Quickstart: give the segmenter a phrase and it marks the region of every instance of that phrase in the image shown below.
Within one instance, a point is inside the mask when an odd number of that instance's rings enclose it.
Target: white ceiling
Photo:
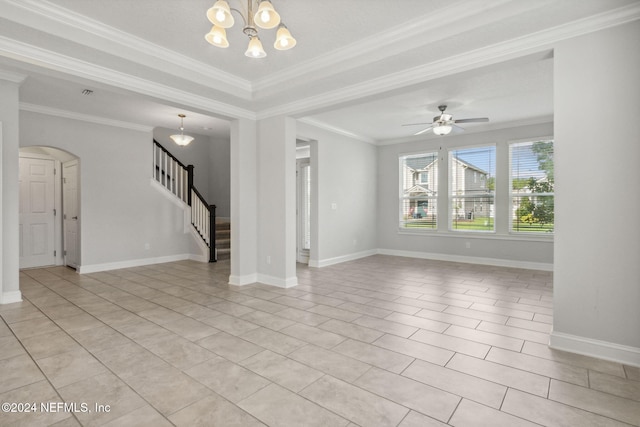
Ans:
[[[467,132],[522,123],[549,120],[553,114],[552,74],[553,70],[552,45],[558,40],[640,18],[639,0],[462,0],[446,2],[431,0],[327,0],[321,1],[271,0],[299,44],[293,50],[281,52],[272,48],[275,30],[259,30],[268,58],[257,60],[244,57],[247,39],[241,32],[242,20],[237,14],[235,27],[227,31],[231,47],[221,50],[206,43],[204,35],[211,27],[204,14],[215,0],[0,0],[0,70],[29,76],[20,89],[24,109],[74,113],[150,127],[177,127],[177,113],[186,112],[185,128],[193,133],[228,137],[230,118],[260,118],[284,114],[374,143],[405,140],[421,127],[402,127],[404,123],[429,122],[443,102],[455,118],[490,117],[490,123],[465,125]],[[228,0],[232,8],[246,8],[246,0]],[[85,87],[95,91],[89,97],[80,94]]]

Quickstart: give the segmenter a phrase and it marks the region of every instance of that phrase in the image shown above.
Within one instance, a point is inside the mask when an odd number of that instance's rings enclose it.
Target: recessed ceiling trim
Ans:
[[[551,51],[556,43],[571,38],[640,19],[640,1],[626,6],[531,34],[484,47],[418,66],[324,93],[261,110],[257,115],[259,119],[280,115],[308,115],[314,111],[361,99],[373,95],[392,91],[445,76],[478,68],[541,52]]]
[[[3,80],[19,84],[21,84],[25,81],[28,76],[25,74],[17,73],[4,70],[0,69],[0,80]]]
[[[330,125],[321,121],[316,120],[308,117],[298,119],[298,121],[309,125],[351,138],[374,145],[378,144],[376,140],[362,135],[357,134],[335,126]]]
[[[45,30],[51,34],[147,66],[150,62],[140,60],[148,56],[162,64],[159,68],[164,72],[199,83],[244,99],[252,99],[252,87],[251,82],[219,69],[115,28],[96,20],[53,4],[45,0],[3,0],[18,9],[3,11],[3,17],[40,30]],[[100,40],[100,44],[94,43],[96,37]]]
[[[65,110],[27,103],[21,102],[19,104],[20,110],[58,117],[76,120],[103,125],[128,129],[143,132],[153,132],[153,127],[122,121],[108,119],[101,117],[73,112]]]
[[[208,112],[233,118],[239,118],[256,119],[256,114],[252,111],[241,108],[155,82],[127,74],[53,52],[8,38],[0,36],[0,55],[31,64],[79,77],[129,90],[133,92],[183,104],[192,107],[196,107]]]
[[[266,76],[254,82],[254,91],[262,91],[298,79],[308,80],[304,76],[315,72],[323,77],[346,71],[345,63],[351,64],[348,68],[354,68],[378,61],[386,57],[414,49],[420,46],[477,28],[535,8],[542,7],[551,0],[531,2],[515,2],[511,0],[494,0],[490,1],[463,2],[452,3],[434,11],[426,17],[419,17],[397,26],[385,29],[374,36],[355,42],[274,74]],[[486,13],[489,9],[493,13]]]

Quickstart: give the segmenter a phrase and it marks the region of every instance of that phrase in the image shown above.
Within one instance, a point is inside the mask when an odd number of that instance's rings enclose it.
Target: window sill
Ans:
[[[454,238],[473,239],[483,239],[498,240],[521,241],[544,242],[554,242],[554,234],[549,235],[540,233],[532,234],[517,234],[513,233],[503,234],[499,234],[495,232],[469,231],[440,231],[431,229],[419,230],[414,230],[398,229],[397,234],[402,235],[427,236],[432,237]]]

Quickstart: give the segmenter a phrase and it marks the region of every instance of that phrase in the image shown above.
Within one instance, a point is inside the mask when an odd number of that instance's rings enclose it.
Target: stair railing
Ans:
[[[209,248],[209,262],[216,262],[217,258],[215,225],[216,219],[216,205],[209,205],[193,184],[194,166],[190,165],[186,166],[154,139],[153,154],[154,163],[153,174],[155,180],[185,203],[191,207],[191,223],[197,232]]]

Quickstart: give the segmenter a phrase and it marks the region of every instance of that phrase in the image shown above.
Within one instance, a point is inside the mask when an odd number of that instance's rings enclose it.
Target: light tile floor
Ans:
[[[83,275],[62,267],[25,270],[20,275],[24,302],[0,306],[0,402],[14,404],[0,414],[0,425],[221,426],[502,426],[585,426],[640,425],[640,368],[550,350],[547,345],[552,316],[552,275],[544,272],[382,256],[375,256],[321,269],[298,266],[298,287],[283,289],[256,284],[243,287],[228,286],[229,263],[205,264],[187,261]]]

